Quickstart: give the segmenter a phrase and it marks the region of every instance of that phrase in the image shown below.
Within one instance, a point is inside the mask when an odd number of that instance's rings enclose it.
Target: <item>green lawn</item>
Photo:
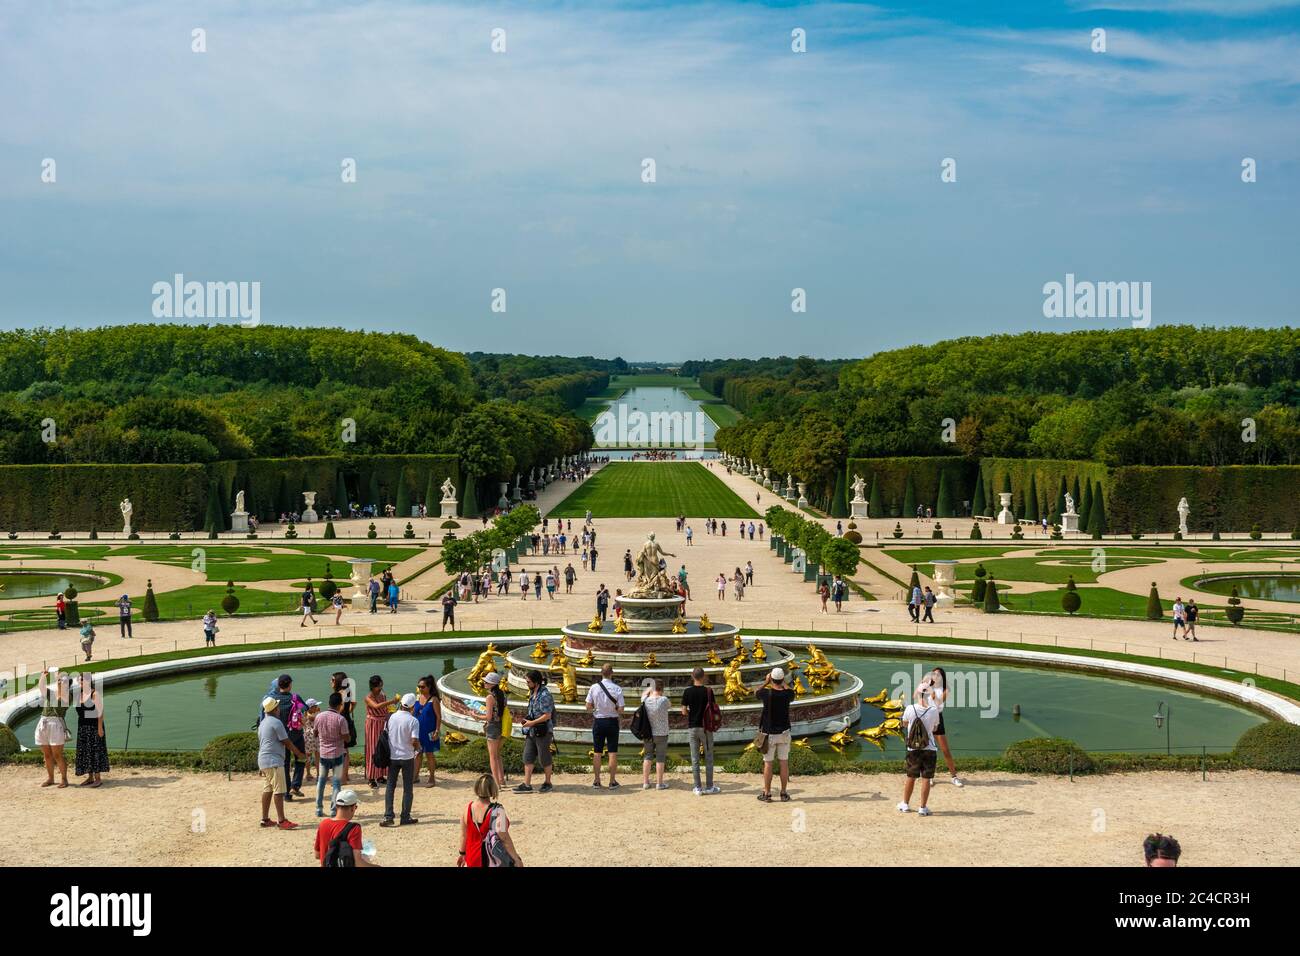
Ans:
[[[724,427],[736,424],[742,416],[738,411],[728,404],[714,401],[716,402],[701,402],[700,406],[704,413],[719,427]]]
[[[611,462],[581,484],[571,495],[549,512],[552,517],[583,517],[589,508],[594,517],[668,517],[684,514],[689,517],[754,518],[761,517],[699,462]]]

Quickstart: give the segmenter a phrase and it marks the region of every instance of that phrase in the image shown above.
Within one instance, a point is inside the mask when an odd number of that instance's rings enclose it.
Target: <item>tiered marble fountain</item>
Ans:
[[[439,681],[445,723],[454,728],[480,733],[486,697],[482,677],[492,669],[503,674],[517,737],[527,698],[526,673],[535,669],[545,673],[557,705],[557,741],[589,741],[591,718],[584,705],[588,688],[599,678],[603,664],[613,664],[613,679],[624,688],[628,719],[639,704],[642,688],[652,679],[661,679],[673,705],[670,709],[670,743],[687,744],[686,720],[680,713],[680,693],[692,683],[692,669],[702,667],[723,712],[723,724],[715,739],[724,742],[750,741],[757,730],[762,705],[752,696],[773,667],[783,667],[798,694],[790,709],[794,736],[841,732],[859,719],[861,682],[856,676],[839,672],[810,644],[803,658],[782,647],[743,641],[735,625],[709,622],[707,615],[689,621],[684,616],[684,601],[658,567],[663,552],[651,536],[639,553],[637,586],[619,601],[622,618],[564,626],[559,644],[538,640],[503,652],[490,645],[473,668],[454,671]],[[621,740],[629,745],[638,743],[627,730],[625,721]]]

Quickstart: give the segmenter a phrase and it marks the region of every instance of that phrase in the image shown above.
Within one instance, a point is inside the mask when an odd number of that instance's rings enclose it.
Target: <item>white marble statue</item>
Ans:
[[[1075,514],[1075,503],[1071,493],[1067,492],[1064,497],[1065,503],[1065,514]]]
[[[441,486],[442,496],[443,501],[455,500],[456,494],[456,490],[449,477],[446,478]]]
[[[864,491],[866,486],[866,482],[860,475],[855,473],[852,487],[854,494],[853,501],[860,502],[866,500],[864,496]]]
[[[241,489],[236,495],[234,513],[245,513],[245,492]]]
[[[1186,497],[1184,495],[1180,500],[1177,506],[1177,510],[1179,517],[1179,531],[1184,536],[1188,535],[1187,519],[1190,512],[1190,508]]]
[[[130,535],[132,531],[131,524],[131,518],[133,511],[133,507],[129,498],[126,498],[118,505],[124,520],[123,535]]]

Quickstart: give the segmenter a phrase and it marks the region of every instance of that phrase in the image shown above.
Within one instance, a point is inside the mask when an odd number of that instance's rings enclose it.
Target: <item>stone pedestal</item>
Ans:
[[[250,529],[248,521],[248,513],[245,511],[236,511],[231,513],[231,528],[232,532],[237,532],[248,533]]]
[[[999,493],[1000,503],[1001,509],[996,519],[997,523],[1003,525],[1012,525],[1016,522],[1010,508],[1012,497],[1012,493]]]
[[[1067,513],[1061,516],[1061,530],[1064,532],[1077,532],[1079,528],[1078,524],[1080,516],[1076,513]]]
[[[850,502],[851,517],[855,519],[859,518],[864,519],[869,518],[869,502],[866,500],[854,500]]]
[[[440,501],[441,514],[441,518],[446,519],[452,519],[457,517],[458,501],[455,499],[444,499]]]
[[[955,601],[956,566],[957,562],[953,560],[935,560],[933,564],[933,573],[932,577],[936,599],[936,605],[944,607],[951,607]]]

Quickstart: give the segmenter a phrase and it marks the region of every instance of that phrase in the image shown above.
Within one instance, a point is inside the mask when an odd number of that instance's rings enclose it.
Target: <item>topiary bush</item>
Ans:
[[[368,529],[367,536],[368,538],[373,539],[377,538],[377,532],[375,523],[371,522]]]
[[[215,771],[254,772],[258,771],[258,735],[254,732],[245,731],[222,735],[211,740],[200,751],[200,762],[203,767]]]
[[[240,599],[236,596],[233,581],[228,581],[226,591],[226,596],[221,599],[221,606],[228,615],[234,615],[237,611],[240,605]]]
[[[1095,772],[1096,768],[1092,758],[1074,742],[1063,738],[1031,738],[1013,743],[1004,752],[1004,760],[1012,772],[1062,774],[1072,772],[1076,774],[1086,774]]]
[[[1157,588],[1155,582],[1152,582],[1147,602],[1146,617],[1150,620],[1161,620],[1163,617],[1163,610]]]
[[[334,539],[337,537],[336,532],[331,519],[327,519],[323,533],[323,539]]]
[[[476,773],[490,773],[490,765],[485,738],[473,737],[466,743],[454,748],[445,746],[438,752],[438,761],[439,769]],[[501,753],[502,765],[507,774],[517,774],[523,772],[523,744],[514,738],[502,739]]]
[[[982,531],[978,521],[973,523],[969,537],[972,539],[982,539]]]
[[[20,745],[16,735],[7,724],[0,722],[0,762],[3,762],[12,755],[20,752]]]
[[[1001,606],[996,584],[991,576],[988,580],[983,599],[983,610],[987,613],[995,613],[999,611]]]
[[[932,539],[943,539],[943,534],[942,527],[940,522],[936,522],[935,526],[932,532]]]
[[[1259,524],[1253,524],[1249,536],[1253,540],[1260,540],[1262,536],[1262,532]]]
[[[78,592],[75,586],[70,584],[68,588],[64,591],[65,601],[65,619],[68,626],[73,627],[79,626],[81,622],[79,611],[79,605],[77,600]]]
[[[98,536],[96,528],[93,522],[90,527],[89,536],[89,540],[97,540]]]
[[[896,522],[896,526],[891,535],[896,539],[900,539],[904,536],[904,532],[901,526],[901,522]]]
[[[1022,540],[1024,536],[1024,533],[1022,528],[1018,521],[1013,527],[1011,538],[1014,540]]]
[[[1300,726],[1283,721],[1270,721],[1250,728],[1241,735],[1234,749],[1234,757],[1249,769],[1292,772],[1300,771]]]
[[[790,750],[789,769],[792,776],[814,776],[828,772],[826,764],[811,748],[792,746]],[[763,773],[763,757],[755,750],[747,750],[737,758],[726,763],[724,767],[728,772],[739,773]]]
[[[1067,582],[1065,591],[1062,596],[1061,601],[1062,607],[1067,613],[1072,614],[1078,611],[1081,605],[1081,598],[1078,593],[1077,588],[1072,576],[1070,575]]]
[[[321,597],[326,601],[330,601],[334,595],[339,590],[332,577],[332,569],[329,561],[327,560],[325,566],[325,570],[320,590]]]
[[[848,541],[856,545],[861,544],[862,540],[862,536],[858,531],[850,529],[851,530],[846,530],[843,536],[844,540]]]
[[[155,594],[152,587],[152,580],[148,579],[144,602],[143,613],[144,620],[147,622],[155,622],[159,620],[160,614]]]
[[[1237,586],[1233,584],[1231,594],[1228,600],[1228,606],[1225,610],[1225,616],[1233,625],[1238,625],[1244,617],[1244,608],[1242,607]]]
[[[412,523],[408,521],[406,524],[403,535],[404,539],[414,539],[416,536]]]
[[[444,529],[456,529],[461,527],[460,523],[452,519],[449,519],[441,523],[440,527]]]
[[[974,572],[974,578],[972,590],[972,603],[979,604],[984,601],[987,584],[987,571],[980,562],[977,566]]]

